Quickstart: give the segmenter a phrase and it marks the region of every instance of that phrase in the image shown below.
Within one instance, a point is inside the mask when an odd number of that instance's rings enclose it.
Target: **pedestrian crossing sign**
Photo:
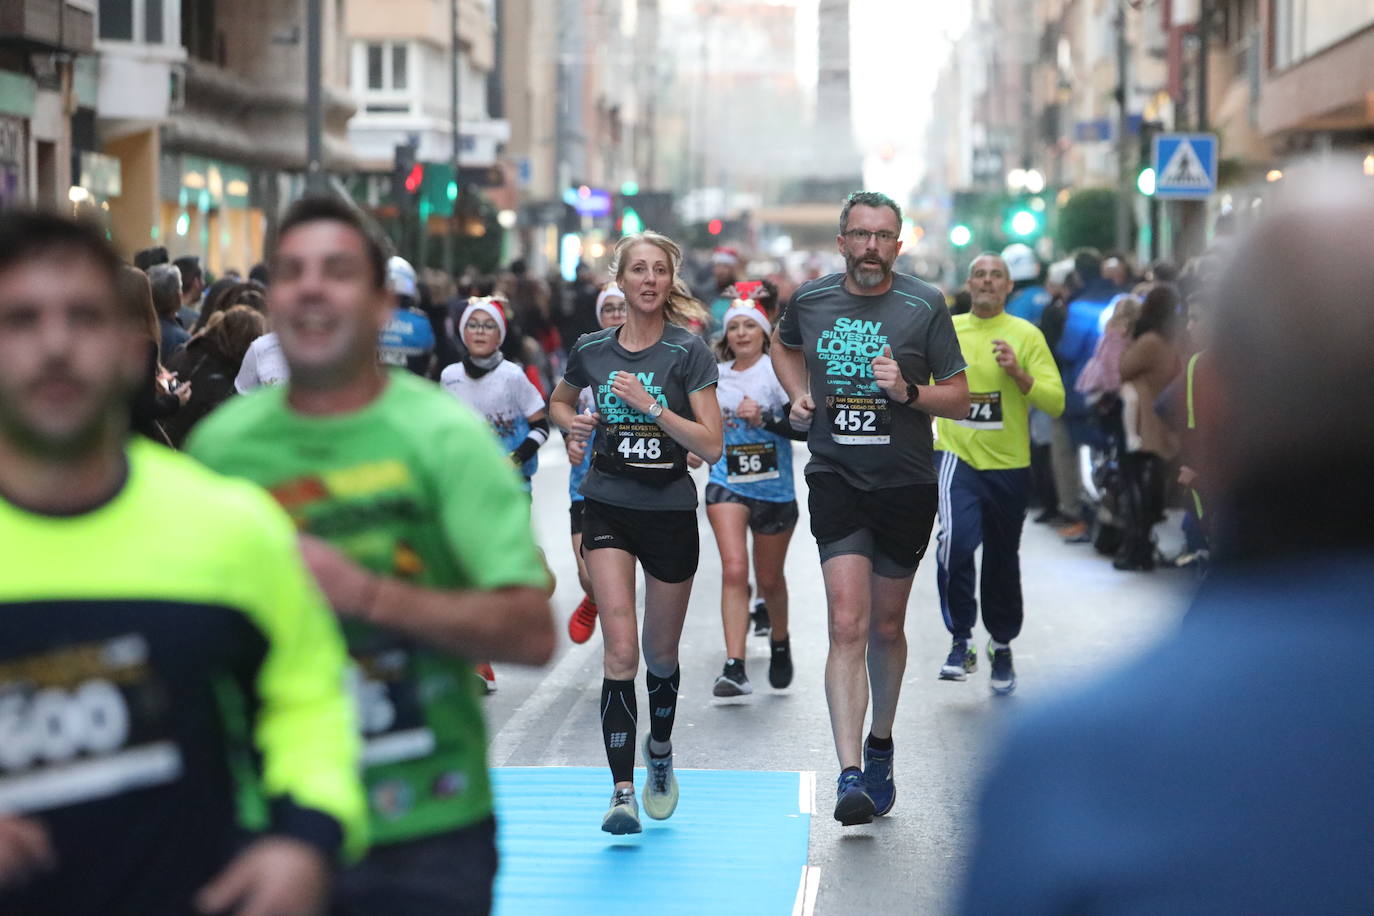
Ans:
[[[1161,134],[1154,137],[1152,163],[1156,177],[1155,196],[1159,198],[1202,199],[1211,195],[1216,189],[1218,150],[1216,134]]]

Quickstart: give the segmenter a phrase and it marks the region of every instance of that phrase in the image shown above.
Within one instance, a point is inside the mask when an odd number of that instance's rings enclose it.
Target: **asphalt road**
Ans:
[[[1013,697],[997,698],[988,691],[986,655],[967,683],[942,682],[935,676],[949,648],[937,601],[932,550],[917,576],[908,612],[909,662],[894,736],[898,800],[891,814],[869,826],[842,828],[831,817],[836,764],[822,681],[826,649],[826,613],[819,564],[805,513],[804,485],[799,481],[803,514],[787,563],[796,677],[790,690],[774,691],[766,684],[767,642],[750,636],[748,668],[756,693],[741,701],[716,701],[710,689],[725,659],[719,615],[719,558],[702,512],[702,555],[681,649],[682,683],[674,737],[676,766],[687,768],[815,771],[818,813],[812,819],[809,864],[819,875],[814,912],[826,916],[856,913],[940,913],[957,886],[972,838],[974,797],[991,744],[1008,721],[1029,707],[1097,676],[1145,647],[1177,621],[1191,585],[1186,573],[1119,573],[1086,545],[1064,545],[1045,527],[1027,522],[1021,554],[1028,620],[1014,647],[1019,689]],[[597,709],[602,673],[599,635],[580,647],[569,642],[563,624],[581,597],[568,537],[567,463],[556,441],[541,452],[542,469],[535,479],[534,512],[537,535],[560,582],[554,599],[561,641],[556,658],[543,670],[498,666],[498,691],[487,699],[493,765],[605,766]]]

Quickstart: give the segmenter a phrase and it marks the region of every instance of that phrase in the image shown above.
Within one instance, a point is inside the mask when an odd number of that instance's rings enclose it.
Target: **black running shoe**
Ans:
[[[713,696],[727,698],[752,694],[753,690],[745,671],[743,661],[738,659],[728,659],[721,674],[717,677],[713,690]]]
[[[776,689],[783,689],[789,686],[793,677],[794,671],[790,648],[790,638],[785,638],[779,642],[770,640],[770,646],[771,654],[768,675],[770,685]]]
[[[753,631],[755,636],[767,636],[771,631],[771,620],[765,603],[760,600],[755,602],[750,616],[753,623]]]

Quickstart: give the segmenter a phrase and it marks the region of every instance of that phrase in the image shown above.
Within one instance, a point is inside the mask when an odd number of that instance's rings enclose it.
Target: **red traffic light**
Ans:
[[[404,182],[405,189],[412,194],[418,193],[423,182],[424,174],[424,164],[416,163],[411,169]]]
[[[720,235],[723,230],[723,222],[719,219],[713,219],[708,222],[707,229],[708,233],[713,236]]]

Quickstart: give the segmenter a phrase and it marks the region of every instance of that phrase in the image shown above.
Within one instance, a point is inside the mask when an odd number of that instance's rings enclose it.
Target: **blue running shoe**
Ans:
[[[863,777],[861,773],[852,770],[841,773],[837,781],[837,801],[834,813],[835,819],[845,826],[872,823],[875,811],[874,801],[865,790]]]
[[[873,802],[876,816],[883,816],[889,813],[895,802],[896,792],[893,777],[893,750],[880,751],[874,749],[865,741],[863,753],[864,759],[863,781],[866,790]]]

